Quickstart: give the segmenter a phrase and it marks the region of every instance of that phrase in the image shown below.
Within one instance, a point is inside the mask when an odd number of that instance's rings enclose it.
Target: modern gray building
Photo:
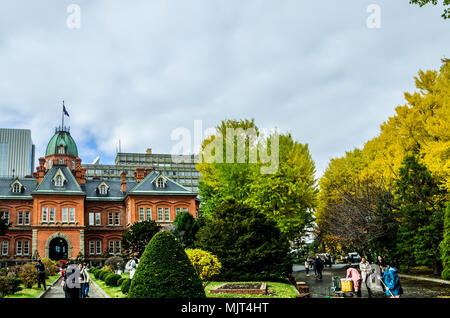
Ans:
[[[0,128],[0,177],[23,177],[32,174],[34,170],[35,152],[35,147],[32,142],[31,135],[31,130],[27,129],[18,129]]]
[[[120,175],[124,170],[127,174],[127,180],[134,180],[134,173],[135,169],[140,167],[147,168],[152,168],[153,170],[160,171],[171,179],[179,183],[190,190],[197,193],[200,174],[196,169],[195,166],[198,161],[198,155],[191,155],[188,162],[178,162],[174,161],[171,154],[153,154],[151,149],[147,149],[146,153],[117,153],[114,165],[94,164],[81,164],[87,169],[86,174],[88,179],[97,178],[107,180],[120,180]]]

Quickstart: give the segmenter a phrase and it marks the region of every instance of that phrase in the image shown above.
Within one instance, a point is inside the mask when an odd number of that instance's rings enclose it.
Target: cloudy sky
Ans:
[[[170,138],[175,128],[184,127],[194,132],[194,120],[202,120],[203,129],[217,125],[222,119],[254,118],[258,126],[266,128],[278,127],[281,132],[291,132],[296,140],[309,144],[320,177],[330,159],[361,145],[378,134],[380,124],[393,114],[396,106],[404,103],[403,92],[414,90],[414,77],[419,69],[438,69],[441,58],[450,56],[450,22],[440,18],[441,7],[413,7],[408,0],[340,0],[307,1],[295,0],[234,0],[34,1],[15,0],[2,3],[0,11],[0,128],[31,128],[38,158],[44,154],[46,144],[61,121],[61,105],[64,98],[70,117],[65,119],[76,141],[84,163],[89,163],[99,154],[103,163],[113,163],[119,138],[124,152],[143,152],[151,146],[154,153],[169,153],[177,142]],[[368,28],[368,7],[372,4],[380,5],[381,28]],[[77,4],[81,10],[80,28],[71,28],[75,11],[68,10],[70,4]]]

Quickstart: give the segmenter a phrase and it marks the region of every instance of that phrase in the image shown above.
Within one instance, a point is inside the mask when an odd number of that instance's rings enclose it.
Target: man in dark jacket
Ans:
[[[322,271],[324,267],[324,264],[321,258],[317,255],[315,260],[315,264],[318,278],[321,279],[322,279]]]
[[[40,288],[42,282],[44,290],[46,290],[45,273],[45,265],[41,262],[40,258],[35,266],[37,270],[38,278],[38,288]]]

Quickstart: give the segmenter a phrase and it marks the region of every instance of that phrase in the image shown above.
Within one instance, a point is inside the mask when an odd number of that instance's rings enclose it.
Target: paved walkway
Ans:
[[[296,281],[303,281],[307,283],[310,289],[311,297],[314,298],[322,298],[332,295],[330,290],[331,286],[331,277],[334,276],[345,277],[346,273],[342,265],[333,265],[332,269],[326,267],[323,272],[323,280],[314,279],[314,271],[310,272],[310,276],[306,276],[304,269],[304,266],[293,266],[294,273],[293,274]],[[412,279],[404,277],[399,277],[404,291],[403,298],[425,298],[446,297],[450,297],[450,285],[435,282]],[[376,298],[380,298],[385,297],[384,293],[381,291],[375,291],[373,297]],[[367,290],[363,283],[362,292],[362,297],[368,297]]]
[[[44,296],[43,298],[65,298],[65,295],[63,289],[60,284],[61,284],[62,277],[58,279],[58,280]],[[90,298],[104,298],[94,287],[92,283],[90,284],[89,297]]]

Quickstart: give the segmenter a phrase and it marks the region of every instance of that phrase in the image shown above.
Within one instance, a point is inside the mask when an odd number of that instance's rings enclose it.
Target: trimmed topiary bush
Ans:
[[[125,277],[121,277],[117,282],[117,286],[121,286],[123,282],[124,281],[129,279]]]
[[[102,270],[102,271],[99,277],[100,277],[101,280],[105,281],[106,277],[111,274],[112,274],[112,273],[108,271]]]
[[[132,280],[128,297],[131,298],[205,298],[206,296],[200,278],[178,240],[171,234],[165,231],[156,234],[151,240],[147,246],[140,260],[135,274]]]
[[[91,273],[95,274],[95,271],[99,270],[95,267],[90,267],[89,269],[89,273]]]
[[[121,275],[115,274],[114,273],[106,276],[105,281],[106,285],[109,286],[119,286],[118,281],[122,278]]]
[[[94,272],[94,276],[96,279],[100,279],[100,275],[101,275],[103,271],[100,269],[99,269]]]
[[[129,279],[124,278],[126,279],[123,281],[122,282],[120,286],[121,286],[121,292],[124,294],[128,294],[130,286],[130,284]]]
[[[199,275],[201,280],[206,283],[212,280],[212,278],[219,274],[222,266],[218,258],[209,252],[199,249],[186,249],[185,251],[194,267]]]

